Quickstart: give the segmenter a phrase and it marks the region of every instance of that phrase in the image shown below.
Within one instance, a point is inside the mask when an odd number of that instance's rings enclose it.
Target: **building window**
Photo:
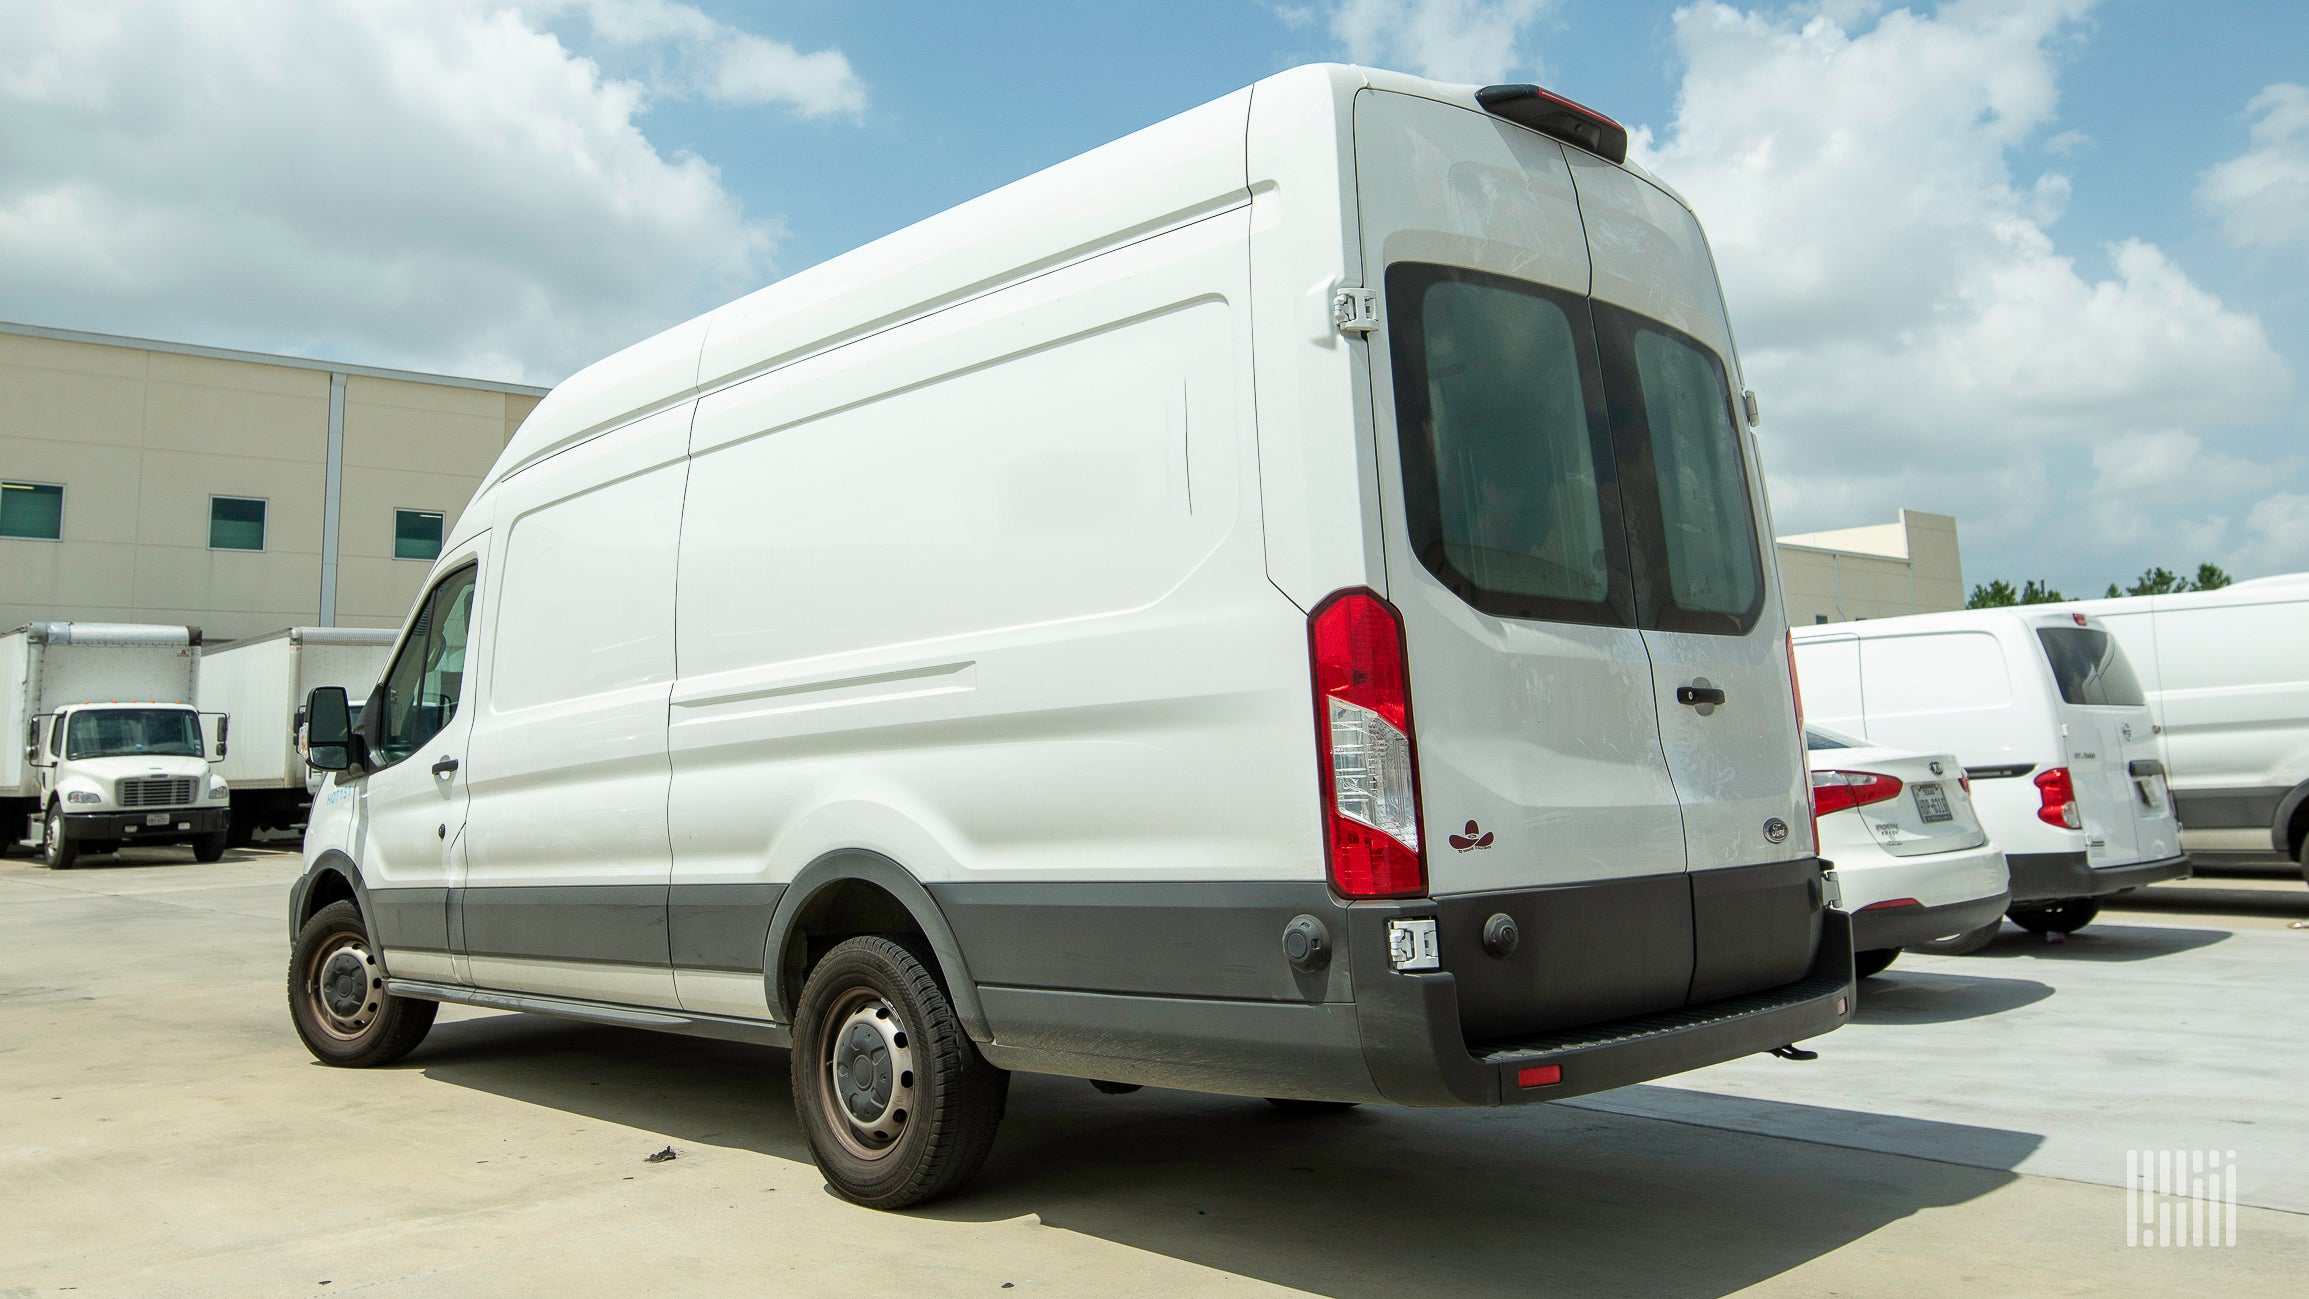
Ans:
[[[395,515],[394,558],[434,561],[441,554],[444,532],[444,516],[441,512],[397,509]]]
[[[261,499],[234,498],[217,496],[211,498],[211,512],[209,545],[212,550],[264,551],[267,502]]]
[[[9,481],[0,484],[0,537],[30,539],[61,540],[62,486]]]

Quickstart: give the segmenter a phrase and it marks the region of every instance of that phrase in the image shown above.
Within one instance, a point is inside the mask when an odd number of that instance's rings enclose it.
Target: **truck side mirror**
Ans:
[[[215,760],[221,760],[226,757],[228,751],[227,742],[229,730],[229,714],[218,714],[217,737],[215,749]]]
[[[306,761],[314,770],[345,771],[353,767],[359,738],[352,733],[349,702],[344,687],[324,686],[313,689],[306,704],[307,728]]]

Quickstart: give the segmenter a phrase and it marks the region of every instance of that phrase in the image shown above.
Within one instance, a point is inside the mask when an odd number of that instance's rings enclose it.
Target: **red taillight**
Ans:
[[[1329,871],[1335,891],[1352,898],[1416,896],[1427,892],[1419,829],[1420,815],[1402,624],[1396,611],[1373,592],[1351,589],[1331,596],[1310,616],[1309,633]]]
[[[1811,791],[1815,818],[1851,808],[1885,801],[1897,795],[1904,786],[1898,778],[1878,773],[1834,770],[1812,772]]]
[[[1897,898],[1869,904],[1860,908],[1861,912],[1887,909],[1893,909],[1922,906],[1918,899],[1911,898]]]
[[[2081,829],[2082,823],[2070,769],[2055,767],[2038,773],[2033,780],[2040,793],[2040,806],[2037,812],[2038,818],[2048,824],[2072,830]]]

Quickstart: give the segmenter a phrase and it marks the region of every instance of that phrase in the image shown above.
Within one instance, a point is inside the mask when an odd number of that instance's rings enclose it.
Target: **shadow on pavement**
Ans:
[[[2286,919],[2309,918],[2309,889],[2275,891],[2268,889],[2222,887],[2213,881],[2199,878],[2184,884],[2161,884],[2153,888],[2138,889],[2103,900],[2103,907],[2113,911],[2258,916]]]
[[[2053,987],[2031,980],[1903,970],[1896,964],[1886,973],[1861,981],[1853,1022],[1868,1024],[1914,1025],[1948,1023],[2007,1012],[2042,1001],[2055,993]]]
[[[1992,943],[1973,954],[1971,959],[2007,959],[2016,958],[2116,962],[2148,960],[2204,948],[2227,940],[2233,935],[2227,930],[2200,927],[2186,928],[2150,926],[2133,924],[2089,926],[2058,941],[2020,929],[2008,923]]]
[[[997,1222],[1033,1213],[1046,1225],[1341,1299],[1416,1294],[1614,1293],[1713,1298],[1769,1279],[1923,1210],[1970,1201],[2016,1179],[2009,1169],[2039,1144],[2036,1136],[1750,1100],[1737,1101],[1746,1131],[1728,1131],[1685,1117],[1614,1112],[1609,1100],[1668,1089],[1634,1088],[1571,1104],[1439,1111],[1370,1107],[1324,1116],[1285,1115],[1260,1101],[1150,1089],[1105,1097],[1078,1080],[1017,1074],[1003,1133],[985,1171],[965,1192],[912,1215],[958,1222]],[[712,1143],[799,1161],[808,1159],[793,1118],[783,1050],[504,1015],[442,1023],[409,1063],[427,1078],[650,1131],[674,1142]],[[1912,1150],[1963,1149],[1990,1168],[1879,1152],[1879,1143]]]

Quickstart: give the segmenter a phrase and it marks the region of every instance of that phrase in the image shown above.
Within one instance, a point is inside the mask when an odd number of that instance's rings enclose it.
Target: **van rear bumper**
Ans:
[[[2157,860],[2096,869],[2089,866],[2085,852],[2007,854],[2013,904],[2065,899],[2102,897],[2120,891],[2165,880],[2186,877],[2192,872],[2190,858],[2185,854]]]

